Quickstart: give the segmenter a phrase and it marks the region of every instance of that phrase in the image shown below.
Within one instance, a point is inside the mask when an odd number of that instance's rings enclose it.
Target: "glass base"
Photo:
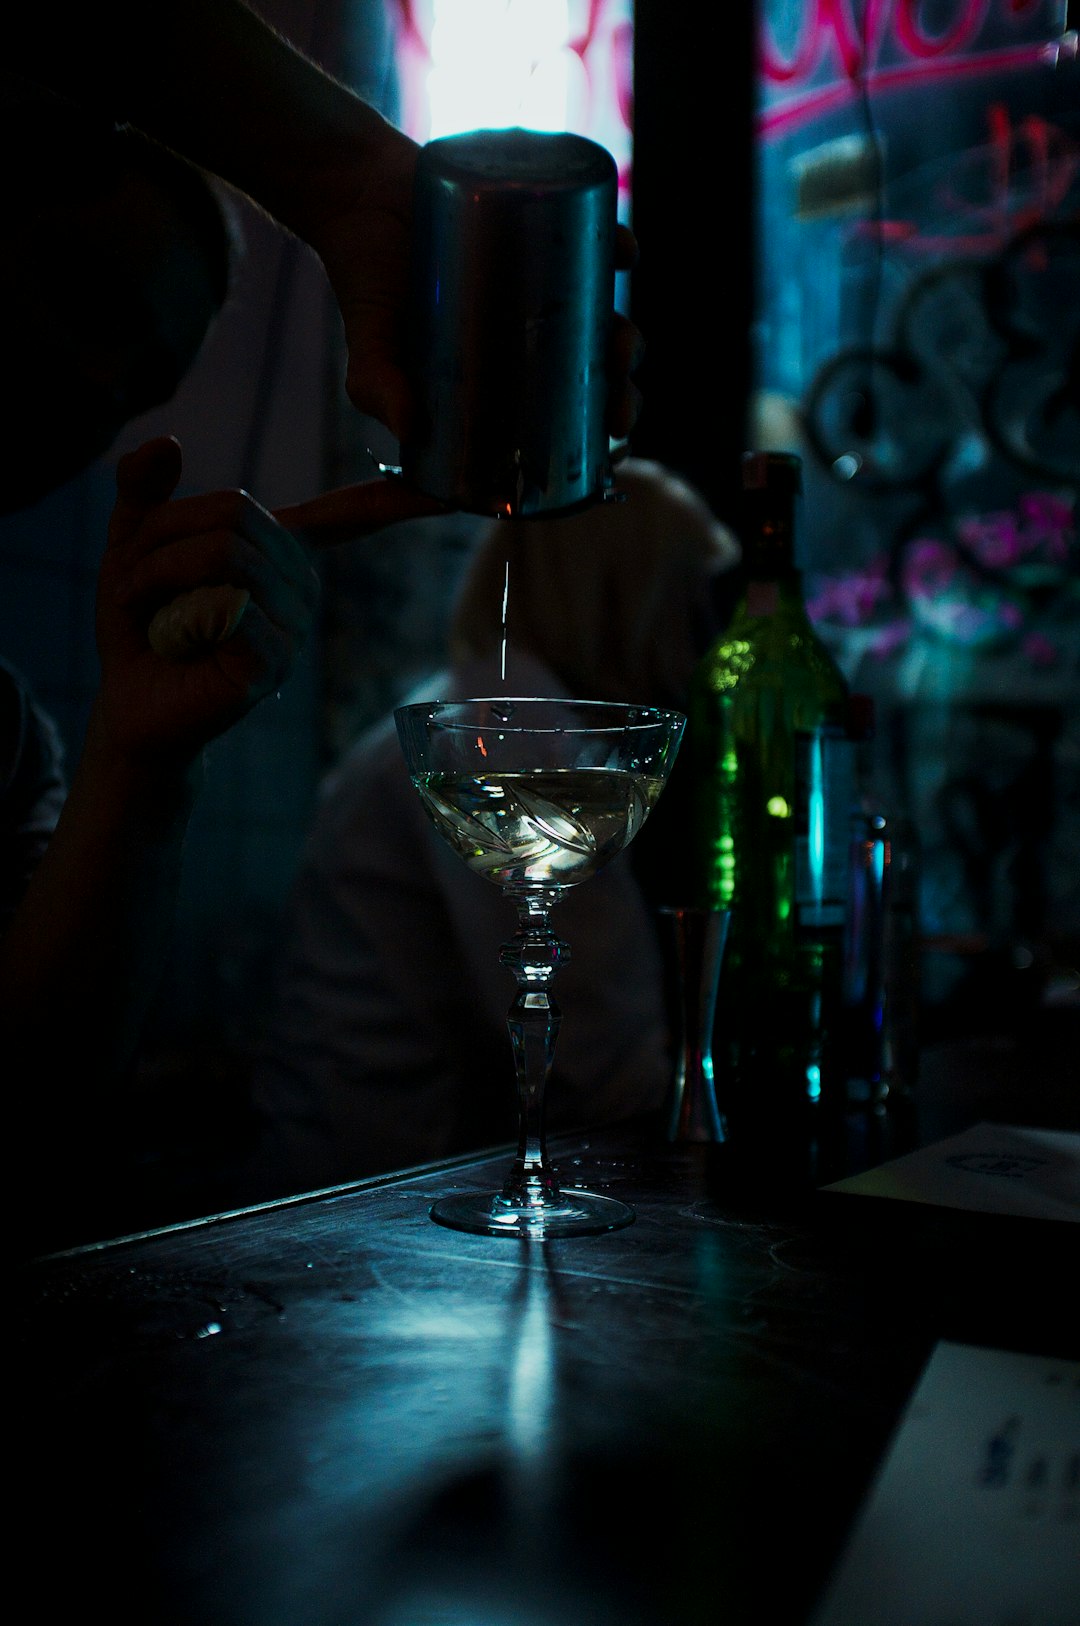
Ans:
[[[432,1220],[450,1228],[492,1236],[509,1235],[534,1239],[596,1234],[620,1228],[632,1222],[636,1216],[632,1207],[611,1197],[583,1191],[549,1191],[541,1201],[515,1202],[500,1193],[462,1193],[441,1199],[433,1204],[429,1212]]]

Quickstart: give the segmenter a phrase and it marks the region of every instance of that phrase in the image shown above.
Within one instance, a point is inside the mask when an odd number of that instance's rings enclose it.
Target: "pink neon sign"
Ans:
[[[804,0],[794,32],[779,40],[767,4],[763,9],[758,45],[761,108],[759,126],[763,134],[771,134],[847,103],[861,88],[892,92],[946,77],[985,75],[1050,61],[1061,40],[1061,7],[1052,0],[953,0],[934,9],[936,29],[928,23],[926,0],[867,0],[861,8],[851,0]]]
[[[923,171],[919,183],[923,201],[932,200],[931,218],[939,223],[936,231],[920,225],[914,217],[890,216],[855,227],[858,235],[875,235],[910,256],[946,253],[983,257],[998,253],[1017,233],[1055,216],[1067,206],[1080,171],[1080,148],[1069,134],[1035,113],[1014,119],[1006,105],[992,101],[985,110],[989,138],[983,145],[957,155],[932,177]]]

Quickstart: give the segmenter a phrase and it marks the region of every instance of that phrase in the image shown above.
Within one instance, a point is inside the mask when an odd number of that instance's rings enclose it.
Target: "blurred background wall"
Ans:
[[[928,1034],[1015,1021],[1041,1004],[1077,1000],[1080,929],[1080,568],[1075,521],[1080,475],[1080,78],[1074,22],[1063,0],[931,0],[834,6],[826,0],[765,0],[760,9],[756,166],[757,269],[751,434],[764,443],[799,446],[807,461],[802,543],[812,613],[854,687],[875,698],[880,796],[912,817],[921,842],[924,1003]]]

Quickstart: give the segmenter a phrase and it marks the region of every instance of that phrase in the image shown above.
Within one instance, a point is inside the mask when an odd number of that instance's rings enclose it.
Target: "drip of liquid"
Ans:
[[[507,631],[507,614],[509,587],[509,556],[506,563],[501,613],[502,630],[501,651],[501,681],[505,685],[506,677]]]

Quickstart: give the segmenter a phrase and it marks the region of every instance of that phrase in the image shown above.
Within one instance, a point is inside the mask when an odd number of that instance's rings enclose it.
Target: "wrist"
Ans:
[[[205,765],[203,750],[145,749],[135,752],[125,748],[113,735],[99,698],[92,709],[83,749],[72,787],[92,790],[97,803],[112,806],[123,820],[129,819],[152,831],[187,822],[203,785]]]
[[[334,258],[341,237],[350,255],[357,253],[354,214],[358,208],[375,207],[393,215],[411,208],[411,191],[406,181],[415,158],[416,145],[352,92],[336,85],[332,94],[321,96],[320,116],[311,118],[305,141],[279,153],[275,163],[269,167],[258,199],[286,228],[312,247],[324,262]]]

